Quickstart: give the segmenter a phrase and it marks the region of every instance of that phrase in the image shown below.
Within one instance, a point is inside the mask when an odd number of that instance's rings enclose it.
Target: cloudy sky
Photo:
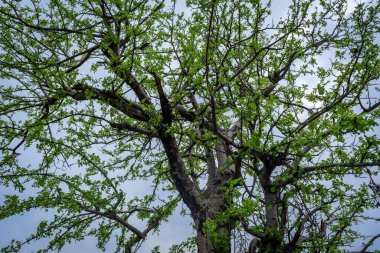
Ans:
[[[188,217],[179,216],[179,210],[177,210],[173,216],[168,219],[168,222],[161,226],[161,232],[148,237],[148,240],[144,243],[139,252],[149,252],[153,247],[158,245],[163,252],[167,252],[170,245],[179,243],[190,236],[194,236],[191,226],[191,219]],[[6,246],[13,239],[23,240],[34,231],[38,224],[41,220],[53,215],[53,213],[47,213],[36,210],[26,213],[25,215],[13,217],[0,221],[0,248]],[[92,238],[88,238],[80,242],[65,246],[62,251],[64,253],[71,253],[75,252],[88,253],[100,252],[96,247],[96,239]],[[287,11],[288,2],[280,0],[272,0],[273,17],[279,17],[284,15]],[[356,225],[358,231],[362,232],[369,235],[379,233],[378,225],[371,222]],[[37,163],[36,156],[33,149],[29,149],[20,156],[24,164],[31,163]],[[45,239],[37,242],[33,242],[25,247],[20,251],[26,253],[35,251],[48,242]],[[142,191],[148,186],[137,182],[133,187],[136,192]],[[13,194],[13,188],[0,188],[2,194]],[[348,12],[353,10],[358,1],[350,0],[349,3]],[[184,1],[179,1],[176,7],[180,10],[184,9]],[[376,240],[376,244],[369,249],[380,249],[380,240]],[[357,241],[353,250],[358,250],[361,244]],[[370,210],[367,214],[376,214],[378,210]],[[108,246],[112,249],[113,244]],[[0,198],[0,203],[3,201]]]

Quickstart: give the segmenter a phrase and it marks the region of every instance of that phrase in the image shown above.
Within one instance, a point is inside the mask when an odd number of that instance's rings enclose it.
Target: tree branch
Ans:
[[[140,105],[124,98],[114,92],[105,90],[98,89],[94,87],[85,84],[77,83],[68,91],[68,95],[77,101],[81,101],[91,99],[95,99],[107,103],[119,111],[132,118],[141,121],[148,121],[149,117],[144,111]]]

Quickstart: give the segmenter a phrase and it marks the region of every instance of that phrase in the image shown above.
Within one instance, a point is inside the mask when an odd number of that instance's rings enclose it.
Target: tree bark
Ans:
[[[193,217],[197,231],[198,253],[229,253],[231,249],[230,241],[232,226],[230,222],[222,223],[225,221],[218,219],[218,214],[225,212],[228,206],[228,201],[225,195],[226,193],[220,189],[224,184],[220,174],[209,182],[213,182],[213,186],[209,187],[206,192],[202,205],[202,207],[196,217]],[[210,231],[205,225],[206,221],[216,221],[216,229]]]
[[[197,239],[198,253],[231,253],[231,227],[228,223],[218,227],[216,231],[208,231],[204,226],[204,224],[199,221],[195,221],[197,228]]]
[[[231,251],[230,242],[225,241],[222,245],[216,245],[211,236],[208,232],[197,231],[197,239],[198,253],[230,253]],[[221,232],[220,236],[225,236],[225,232]]]
[[[272,189],[266,187],[264,189],[264,193],[266,220],[265,236],[261,242],[260,253],[273,253],[278,252],[281,245],[281,241],[279,239],[279,233],[280,233],[278,221],[278,193]]]
[[[264,195],[265,207],[265,225],[264,236],[261,241],[259,253],[272,253],[279,252],[281,245],[281,232],[279,226],[278,206],[279,202],[279,190],[276,186],[272,184],[271,179],[271,175],[273,171],[278,164],[276,160],[270,157],[266,157],[263,162],[264,166],[263,172],[260,181]]]

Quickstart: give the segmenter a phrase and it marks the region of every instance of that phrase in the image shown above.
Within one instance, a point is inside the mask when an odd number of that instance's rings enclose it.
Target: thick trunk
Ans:
[[[230,253],[231,251],[230,239],[231,233],[230,229],[228,226],[224,226],[215,231],[209,232],[211,231],[205,231],[205,229],[197,230],[197,239],[198,253]]]
[[[278,200],[277,193],[273,193],[269,190],[264,192],[265,203],[266,221],[266,227],[271,229],[278,228],[278,214],[277,205]]]
[[[219,190],[219,187],[209,188],[207,192],[208,197],[204,200],[202,209],[194,219],[197,230],[198,253],[207,253],[211,252],[220,253],[229,253],[231,249],[230,240],[231,242],[231,231],[232,227],[230,222],[224,223],[226,222],[219,219],[218,215],[225,211],[227,206],[226,199],[223,192]],[[205,226],[205,222],[214,222],[215,226],[209,227]]]
[[[266,219],[266,235],[261,242],[260,253],[273,253],[278,252],[281,246],[281,242],[279,239],[280,235],[278,234],[280,233],[278,221],[278,192],[271,192],[271,189],[265,189],[264,192],[265,205]]]
[[[212,252],[216,252],[215,248],[212,243],[210,237],[207,233],[205,233],[202,231],[197,231],[197,239],[198,253],[205,253]]]

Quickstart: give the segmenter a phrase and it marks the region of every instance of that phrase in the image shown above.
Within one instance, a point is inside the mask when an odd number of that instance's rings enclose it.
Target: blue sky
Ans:
[[[148,237],[148,239],[140,249],[139,252],[149,252],[154,246],[159,245],[162,252],[167,252],[170,245],[181,242],[190,236],[195,236],[191,226],[191,219],[187,216],[184,217],[179,214],[179,209],[171,216],[166,223],[161,226],[161,232]],[[47,217],[51,217],[54,213],[35,210],[20,216],[16,216],[0,221],[0,248],[4,247],[13,239],[17,239],[22,240],[34,231],[41,220]],[[83,241],[65,246],[62,251],[64,253],[70,253],[77,252],[86,253],[101,252],[95,247],[96,239],[90,237]],[[376,224],[370,221],[357,225],[357,230],[369,235],[380,232],[378,227],[380,227],[378,223]],[[272,4],[273,8],[273,17],[278,17],[286,14],[288,1],[275,0]],[[35,149],[31,148],[20,156],[23,163],[38,163],[38,157],[35,153]],[[31,252],[38,249],[47,243],[46,239],[33,243],[23,248],[21,252]],[[142,183],[135,184],[133,190],[137,192],[141,191],[143,192],[146,187],[150,188],[148,181],[145,185]],[[12,194],[13,189],[2,187],[1,190],[2,194]],[[349,11],[352,11],[356,3],[354,0],[349,0]],[[380,249],[380,240],[379,240],[369,249]],[[184,3],[180,1],[177,5],[180,11],[184,7]],[[377,214],[379,210],[370,210],[367,214]],[[357,242],[354,249],[359,250],[361,243]],[[26,194],[32,194],[32,188],[27,188]],[[110,252],[113,245],[109,244]],[[0,203],[3,201],[0,194]]]

